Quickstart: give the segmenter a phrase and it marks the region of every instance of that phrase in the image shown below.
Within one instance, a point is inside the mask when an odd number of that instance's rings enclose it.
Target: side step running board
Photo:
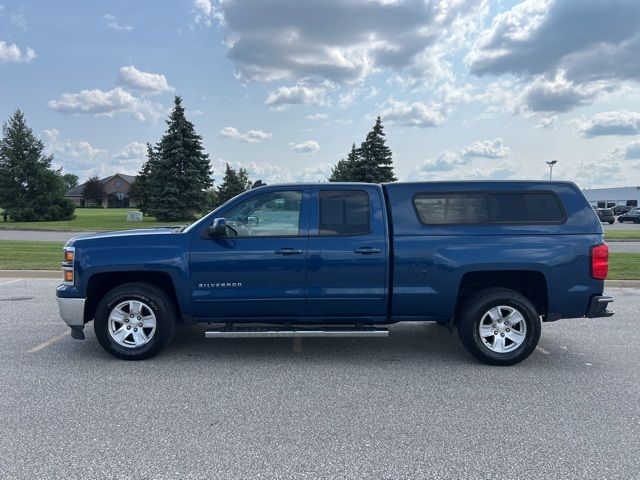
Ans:
[[[318,337],[389,337],[389,330],[385,328],[363,328],[357,329],[335,328],[313,329],[284,329],[262,328],[249,328],[235,327],[231,329],[209,330],[205,332],[205,338],[280,338],[303,337],[307,338]]]

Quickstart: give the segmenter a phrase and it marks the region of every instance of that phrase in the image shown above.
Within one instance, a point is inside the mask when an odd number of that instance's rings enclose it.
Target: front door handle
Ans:
[[[303,251],[299,249],[287,248],[282,248],[280,249],[275,251],[276,254],[281,255],[299,255],[303,253]]]
[[[359,247],[354,250],[354,253],[363,254],[363,255],[381,253],[381,250],[377,248],[369,247]]]

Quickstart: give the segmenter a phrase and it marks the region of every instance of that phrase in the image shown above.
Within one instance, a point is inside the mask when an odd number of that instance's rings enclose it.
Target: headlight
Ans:
[[[73,263],[75,255],[75,251],[74,247],[64,247],[64,262],[67,263]]]

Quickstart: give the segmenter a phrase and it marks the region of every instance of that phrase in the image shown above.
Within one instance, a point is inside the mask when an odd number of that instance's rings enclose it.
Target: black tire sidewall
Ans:
[[[118,358],[130,360],[146,359],[157,354],[172,338],[175,328],[175,316],[172,308],[164,292],[135,285],[129,287],[125,286],[119,287],[108,293],[100,302],[97,307],[94,320],[94,329],[98,341],[107,352]],[[117,344],[108,331],[108,318],[113,308],[120,303],[129,300],[141,301],[150,307],[156,317],[156,330],[151,340],[141,347],[129,348]]]
[[[520,362],[529,356],[537,345],[540,337],[541,325],[539,316],[535,308],[527,298],[514,291],[505,290],[491,294],[480,295],[471,299],[466,307],[458,324],[459,332],[464,345],[475,357],[484,362],[493,365],[510,365]],[[509,306],[519,311],[522,315],[526,324],[527,331],[525,341],[515,350],[505,353],[496,353],[486,347],[480,337],[479,330],[479,323],[486,312],[492,308],[501,305]]]

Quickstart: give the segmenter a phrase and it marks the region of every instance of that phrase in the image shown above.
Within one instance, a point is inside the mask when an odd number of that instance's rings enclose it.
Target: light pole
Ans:
[[[557,162],[557,160],[553,160],[551,161],[546,161],[546,163],[549,167],[550,168],[549,177],[550,182],[552,179],[552,173],[553,167]]]

